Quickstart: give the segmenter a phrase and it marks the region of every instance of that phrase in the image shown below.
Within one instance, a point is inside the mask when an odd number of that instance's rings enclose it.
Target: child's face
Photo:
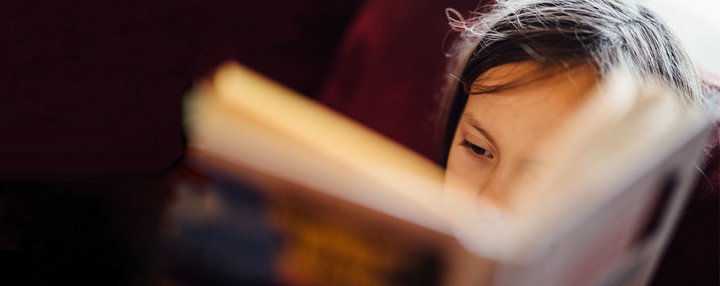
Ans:
[[[497,199],[504,197],[511,183],[517,180],[532,178],[533,171],[543,167],[543,162],[553,158],[542,158],[542,154],[535,154],[534,149],[540,141],[553,134],[559,125],[578,105],[587,93],[595,86],[597,81],[594,71],[589,67],[580,67],[561,72],[512,88],[493,93],[470,95],[458,124],[449,153],[446,178],[446,183],[451,186],[458,187]],[[490,70],[473,84],[493,85],[519,81],[528,76],[539,76],[531,73],[536,69],[536,63],[528,61],[499,66]]]

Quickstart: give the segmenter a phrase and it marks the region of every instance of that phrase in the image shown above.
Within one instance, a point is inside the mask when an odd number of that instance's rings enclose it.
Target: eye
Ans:
[[[486,149],[474,144],[469,141],[465,139],[459,144],[471,152],[479,156],[481,156],[485,157],[489,159],[493,159],[494,155]]]

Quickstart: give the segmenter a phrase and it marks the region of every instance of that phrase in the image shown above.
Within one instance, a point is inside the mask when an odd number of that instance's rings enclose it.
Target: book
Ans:
[[[177,183],[178,199],[170,214],[175,226],[169,231],[175,256],[207,274],[237,282],[258,281],[291,285],[636,285],[648,282],[697,175],[695,164],[701,153],[709,121],[699,111],[681,104],[663,84],[636,81],[621,68],[602,82],[552,140],[538,146],[538,151],[553,159],[535,181],[515,184],[501,208],[471,191],[452,188],[443,184],[443,168],[377,133],[238,64],[230,63],[221,66],[212,77],[196,84],[184,100],[189,152],[185,161],[186,173]]]

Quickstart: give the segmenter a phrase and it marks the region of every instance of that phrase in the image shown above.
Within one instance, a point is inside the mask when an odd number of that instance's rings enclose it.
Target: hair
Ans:
[[[448,80],[440,101],[439,139],[444,147],[441,160],[445,164],[452,138],[469,95],[493,92],[524,84],[525,81],[505,84],[498,86],[472,86],[476,79],[492,68],[505,64],[531,60],[539,63],[540,72],[530,80],[538,80],[555,72],[588,65],[594,67],[598,77],[602,77],[619,65],[625,65],[637,79],[653,78],[665,83],[677,93],[683,102],[690,105],[701,105],[703,100],[701,88],[695,68],[679,42],[666,26],[648,9],[629,0],[496,0],[494,4],[483,4],[466,19],[454,9],[446,9],[451,28],[461,33],[459,38],[449,50]]]

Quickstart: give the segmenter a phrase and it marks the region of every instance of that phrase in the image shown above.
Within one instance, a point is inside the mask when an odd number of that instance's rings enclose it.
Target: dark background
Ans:
[[[174,285],[154,270],[153,251],[163,219],[162,212],[174,195],[169,186],[174,168],[182,158],[185,145],[182,127],[181,98],[194,81],[206,75],[225,60],[235,59],[309,96],[314,96],[323,80],[345,31],[359,9],[360,1],[205,1],[0,1],[0,181],[0,285]]]
[[[300,1],[182,1],[0,1],[0,56],[0,132],[2,139],[0,175],[11,178],[24,177],[33,178],[135,175],[161,172],[167,169],[181,157],[183,150],[180,98],[194,80],[206,74],[224,60],[235,59],[308,95],[314,95],[322,80],[344,31],[356,12],[359,1],[318,1],[309,5]]]

